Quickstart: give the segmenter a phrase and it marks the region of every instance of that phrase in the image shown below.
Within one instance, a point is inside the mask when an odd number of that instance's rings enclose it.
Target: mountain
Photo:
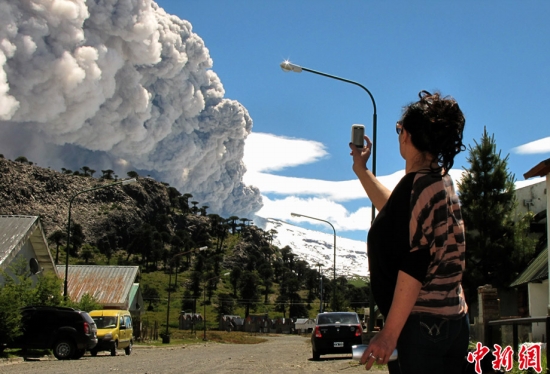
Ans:
[[[302,228],[283,221],[270,218],[262,218],[258,217],[253,221],[259,226],[264,226],[263,229],[268,232],[273,229],[277,231],[274,237],[273,244],[281,248],[288,246],[292,249],[293,253],[309,263],[312,268],[317,268],[317,264],[321,264],[321,272],[331,280],[333,276],[334,252],[334,235]],[[369,275],[366,248],[366,242],[349,239],[336,236],[336,278],[343,275],[347,278],[360,277],[366,277]]]
[[[185,225],[177,215],[171,215],[172,207],[167,187],[162,183],[146,177],[139,177],[137,183],[129,185],[103,189],[79,195],[74,201],[71,212],[72,221],[81,224],[84,236],[87,242],[95,243],[109,233],[116,232],[118,248],[125,248],[133,239],[133,231],[148,222],[158,226],[160,217],[172,216],[172,221],[162,222],[172,230],[185,226],[207,224],[207,217],[191,215],[187,217]],[[25,162],[16,162],[0,157],[0,215],[39,215],[47,236],[57,230],[66,231],[69,202],[71,197],[85,190],[105,185],[115,181],[62,173],[48,168],[44,168]],[[289,246],[294,254],[309,263],[311,268],[317,268],[321,263],[321,272],[331,280],[333,275],[334,251],[333,247],[334,239],[333,235],[306,229],[278,220],[255,217],[254,223],[267,232],[273,229],[277,231],[272,243],[280,248]],[[365,242],[337,237],[336,277],[344,275],[348,278],[368,276],[368,268]]]

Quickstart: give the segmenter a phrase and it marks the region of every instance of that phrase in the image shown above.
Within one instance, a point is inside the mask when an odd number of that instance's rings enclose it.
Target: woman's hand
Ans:
[[[391,338],[389,335],[384,332],[384,329],[383,329],[373,337],[370,341],[368,345],[368,349],[364,352],[361,358],[360,362],[365,365],[365,370],[370,370],[374,363],[381,364],[387,364],[397,344],[396,339]]]
[[[364,141],[365,139],[366,145],[362,148],[358,148],[352,143],[348,144],[351,150],[350,154],[353,158],[353,171],[357,174],[363,171],[367,170],[367,165],[366,167],[367,162],[370,157],[373,144],[368,136],[364,136]]]

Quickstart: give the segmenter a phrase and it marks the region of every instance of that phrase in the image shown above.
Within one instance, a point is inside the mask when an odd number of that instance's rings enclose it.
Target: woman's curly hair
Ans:
[[[400,122],[405,129],[411,136],[411,140],[414,146],[421,152],[429,153],[443,170],[446,175],[454,163],[454,158],[457,154],[465,149],[463,142],[463,132],[465,124],[465,118],[457,102],[451,97],[441,97],[439,92],[432,94],[426,91],[420,91],[419,96],[420,100],[405,107]]]

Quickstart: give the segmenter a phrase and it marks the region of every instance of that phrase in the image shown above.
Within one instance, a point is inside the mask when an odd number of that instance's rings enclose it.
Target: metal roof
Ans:
[[[57,272],[44,235],[40,221],[38,216],[34,216],[0,215],[0,269],[6,269],[12,261],[17,255],[22,247],[29,241],[34,251],[35,257],[38,262],[40,267],[45,271]]]
[[[79,302],[83,296],[87,293],[92,296],[101,304],[106,308],[128,309],[130,304],[131,291],[139,271],[139,266],[112,266],[90,265],[69,265],[68,282],[68,296],[75,302]],[[57,265],[60,278],[65,278],[65,265]]]
[[[540,252],[538,256],[532,261],[524,272],[520,274],[516,280],[509,287],[515,287],[519,286],[523,284],[534,282],[540,282],[543,280],[548,279],[548,247]]]

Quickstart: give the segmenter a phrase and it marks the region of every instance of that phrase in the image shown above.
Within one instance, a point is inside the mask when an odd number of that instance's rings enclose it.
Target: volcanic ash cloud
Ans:
[[[212,69],[212,60],[201,38],[193,32],[191,23],[168,14],[153,1],[109,0],[95,1],[73,0],[4,0],[0,5],[0,143],[4,155],[15,157],[23,155],[42,166],[61,167],[77,169],[85,165],[97,170],[112,169],[124,176],[131,169],[150,174],[186,193],[193,193],[193,199],[210,207],[210,211],[225,215],[246,216],[258,210],[262,204],[259,189],[243,185],[242,178],[246,170],[242,162],[245,139],[252,129],[252,121],[246,109],[236,101],[225,99],[223,85]]]

